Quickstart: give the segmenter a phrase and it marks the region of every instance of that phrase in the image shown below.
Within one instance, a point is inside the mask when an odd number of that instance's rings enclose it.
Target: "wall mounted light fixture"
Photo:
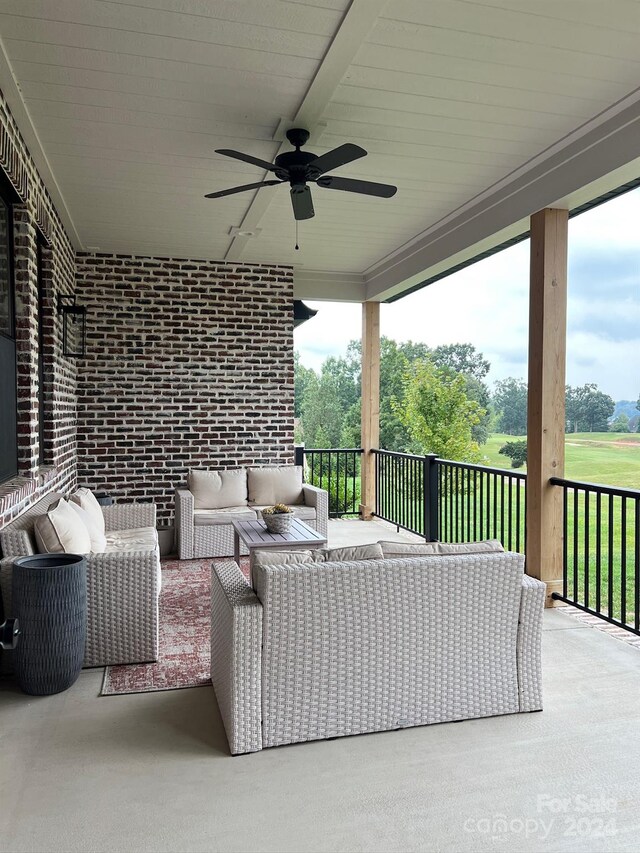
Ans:
[[[63,325],[63,355],[69,357],[80,357],[85,355],[86,337],[86,307],[77,305],[75,293],[68,295],[59,295],[58,300],[58,313],[62,313]]]

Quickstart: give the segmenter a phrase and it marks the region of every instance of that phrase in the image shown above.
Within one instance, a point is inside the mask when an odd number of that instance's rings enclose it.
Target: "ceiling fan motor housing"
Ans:
[[[280,167],[281,171],[276,171],[276,176],[283,180],[289,180],[292,185],[303,182],[308,179],[312,179],[308,165],[312,162],[317,159],[317,155],[307,151],[294,150],[294,151],[284,152],[276,157],[275,162],[276,167]]]

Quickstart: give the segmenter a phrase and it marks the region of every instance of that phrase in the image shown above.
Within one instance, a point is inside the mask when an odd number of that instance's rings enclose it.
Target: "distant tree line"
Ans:
[[[433,452],[442,457],[465,461],[482,461],[481,446],[485,444],[491,431],[517,436],[527,435],[527,382],[513,376],[496,382],[492,394],[485,380],[491,365],[471,343],[460,343],[430,348],[424,344],[410,341],[401,343],[382,336],[380,372],[380,447],[389,450],[414,453]],[[359,447],[361,443],[360,426],[361,402],[361,343],[353,339],[344,356],[327,358],[318,372],[303,366],[295,353],[295,388],[296,440],[314,448]],[[566,432],[602,432],[611,429],[624,432],[634,427],[632,419],[623,411],[612,421],[615,405],[613,399],[592,383],[566,389]],[[510,447],[512,462],[520,461],[526,450],[526,441]],[[635,405],[640,413],[640,398]]]
[[[616,405],[613,399],[607,394],[601,391],[595,383],[588,383],[581,386],[566,386],[566,432],[627,432],[637,430],[639,418],[632,420],[623,413],[612,420]],[[496,431],[518,436],[527,434],[527,384],[523,379],[509,378],[496,382],[491,400],[496,417],[494,422]]]

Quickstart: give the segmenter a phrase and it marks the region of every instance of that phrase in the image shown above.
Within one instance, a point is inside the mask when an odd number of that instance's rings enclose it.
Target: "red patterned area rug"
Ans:
[[[210,569],[213,559],[182,561],[173,559],[162,560],[162,587],[160,597],[159,659],[156,663],[107,666],[100,695],[117,695],[171,690],[210,685]],[[248,572],[248,560],[242,559],[242,570]]]

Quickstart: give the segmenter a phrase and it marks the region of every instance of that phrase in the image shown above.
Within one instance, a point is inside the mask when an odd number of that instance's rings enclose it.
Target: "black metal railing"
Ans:
[[[295,464],[304,466],[306,482],[326,490],[329,498],[329,515],[334,518],[358,515],[360,503],[361,457],[363,452],[362,448],[334,449],[309,449],[299,446],[296,450]]]
[[[418,456],[409,454],[374,449],[375,465],[375,493],[376,497],[374,515],[403,529],[423,536],[428,540],[438,539],[437,520],[438,497],[437,493],[438,485],[435,455]]]
[[[524,553],[525,543],[526,499],[526,474],[508,469],[493,468],[474,464],[438,459],[436,463],[438,472],[438,489],[439,539],[444,542],[475,541],[485,539],[499,539],[506,549]]]
[[[556,478],[550,482],[563,490],[564,541],[563,548],[563,591],[552,596],[640,635],[640,491]]]

